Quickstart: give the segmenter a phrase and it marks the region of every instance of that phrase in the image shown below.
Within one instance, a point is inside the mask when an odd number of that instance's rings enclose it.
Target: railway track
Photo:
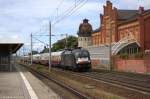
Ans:
[[[150,87],[149,83],[146,82],[150,80],[150,79],[147,79],[143,81],[141,80],[137,77],[139,79],[129,77],[124,75],[119,75],[112,73],[105,73],[91,72],[81,73],[69,71],[63,71],[60,69],[55,69],[57,68],[53,69],[54,70],[62,72],[67,73],[78,76],[87,77],[97,81],[103,81],[108,83],[117,85],[118,87],[118,85],[123,87],[129,89],[140,92],[140,93],[149,94],[150,94]]]
[[[148,75],[134,74],[130,75],[132,74],[123,73],[119,72],[108,72],[104,74],[106,74],[106,75],[111,76],[116,76],[122,78],[126,78],[132,80],[144,82],[146,82],[146,83],[150,81],[150,76]],[[100,72],[91,72],[97,74],[101,74]],[[105,73],[102,73],[103,74]]]
[[[124,87],[125,87],[139,91],[143,93],[147,93],[150,94],[150,87],[149,83],[147,83],[134,79],[132,79],[127,77],[112,75],[99,75],[97,72],[97,74],[90,72],[92,73],[81,74],[81,75],[92,78],[98,80],[108,82],[113,84],[120,85]]]
[[[33,69],[28,67],[24,66],[25,67],[32,73],[35,75],[39,75],[43,77],[44,78],[48,79],[48,80],[53,82],[60,86],[66,90],[67,90],[72,93],[78,97],[80,98],[78,99],[92,99],[90,97],[82,93],[77,90],[76,90],[73,88],[67,85],[62,83],[63,82],[60,82],[57,80],[48,76],[49,75],[44,74]]]
[[[94,86],[95,86],[96,89],[103,90],[109,93],[116,94],[120,96],[126,97],[130,99],[137,99],[135,98],[142,99],[150,99],[150,85],[147,85],[150,83],[146,83],[149,81],[149,76],[146,77],[142,75],[143,76],[139,75],[138,77],[131,75],[129,76],[123,73],[120,74],[120,71],[119,73],[111,72],[92,72],[94,71],[88,72],[76,72],[65,70],[63,70],[59,68],[52,68],[52,73],[59,75],[61,75],[70,79],[73,79],[82,83],[87,84]],[[82,99],[88,99],[91,97],[87,97],[85,94],[86,97],[80,97],[80,95],[78,96]],[[76,95],[76,91],[80,93],[79,91],[75,90],[74,88],[70,88],[74,90]],[[46,76],[46,78],[50,79],[49,76]],[[90,94],[87,95],[90,96]],[[73,91],[72,93],[74,93]]]

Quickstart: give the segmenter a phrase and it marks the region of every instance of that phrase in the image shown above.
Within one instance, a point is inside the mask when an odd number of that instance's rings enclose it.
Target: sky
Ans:
[[[24,42],[26,46],[29,46],[30,40],[30,35],[32,32],[34,36],[38,34],[43,35],[48,34],[49,26],[49,24],[48,26],[50,20],[51,20],[53,24],[58,17],[58,16],[62,16],[65,11],[71,7],[75,6],[75,0],[5,0],[0,0],[0,38],[14,37],[19,38]],[[57,35],[53,37],[52,38],[52,43],[53,43],[60,39],[64,37],[60,34],[76,35],[79,25],[82,21],[85,18],[89,19],[90,24],[92,24],[94,30],[100,26],[100,22],[99,15],[101,13],[103,13],[103,5],[105,5],[106,1],[107,0],[88,0],[88,2],[74,13],[70,16],[64,19],[58,23],[54,25],[52,25],[52,34]],[[144,6],[146,10],[147,9],[150,9],[150,1],[148,0],[109,0],[114,4],[112,5],[116,7],[119,9],[138,9],[139,6]],[[38,42],[39,41],[34,40],[34,49],[41,49],[42,46],[44,46],[43,44]],[[46,43],[48,42],[48,37],[35,36],[35,38],[37,38]],[[76,0],[77,1],[84,1],[82,0]]]

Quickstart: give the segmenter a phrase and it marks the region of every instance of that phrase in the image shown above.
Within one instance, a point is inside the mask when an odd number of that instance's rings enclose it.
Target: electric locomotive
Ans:
[[[91,61],[89,52],[87,50],[79,48],[80,49],[67,49],[62,51],[54,52],[53,51],[51,61],[53,66],[57,66],[65,69],[78,70],[90,70],[91,68]]]

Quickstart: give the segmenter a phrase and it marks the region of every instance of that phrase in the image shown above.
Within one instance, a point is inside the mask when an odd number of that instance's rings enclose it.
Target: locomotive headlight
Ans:
[[[88,57],[84,58],[77,58],[77,59],[76,63],[85,62],[90,62],[90,59],[89,61]]]
[[[77,64],[81,62],[81,58],[77,58],[76,64],[77,62]]]
[[[90,59],[88,62],[91,63]]]

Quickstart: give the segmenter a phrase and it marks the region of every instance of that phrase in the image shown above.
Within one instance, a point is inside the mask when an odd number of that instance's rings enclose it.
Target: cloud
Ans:
[[[150,3],[149,0],[116,0],[116,1],[115,0],[113,0],[117,6],[118,8],[122,8],[122,9],[138,9],[139,6],[142,6],[145,7],[146,9],[149,9],[150,8]],[[116,2],[117,1],[117,2]]]
[[[20,37],[24,42],[30,42],[30,34],[32,33],[39,32],[42,34],[48,34],[49,27],[48,25],[48,21],[54,19],[56,19],[57,13],[56,9],[58,6],[58,15],[62,15],[67,9],[74,5],[74,0],[66,0],[61,4],[59,2],[63,0],[0,0],[0,31],[1,35],[11,36],[16,35]],[[105,5],[106,1],[107,0],[88,0],[88,2],[82,7],[75,12],[72,16],[68,17],[64,20],[52,27],[52,33],[56,34],[60,34],[67,33],[70,35],[75,35],[78,30],[79,25],[82,21],[84,18],[88,18],[94,29],[98,28],[100,24],[99,14],[104,12],[103,11],[103,5]],[[146,9],[150,8],[150,4],[149,0],[110,0],[114,3],[112,4],[119,9],[138,9],[138,6],[141,5],[145,7]],[[55,41],[61,38],[59,35],[58,37],[52,38],[52,42],[57,42]],[[46,43],[46,39],[48,42],[48,38],[40,38],[43,39]]]

